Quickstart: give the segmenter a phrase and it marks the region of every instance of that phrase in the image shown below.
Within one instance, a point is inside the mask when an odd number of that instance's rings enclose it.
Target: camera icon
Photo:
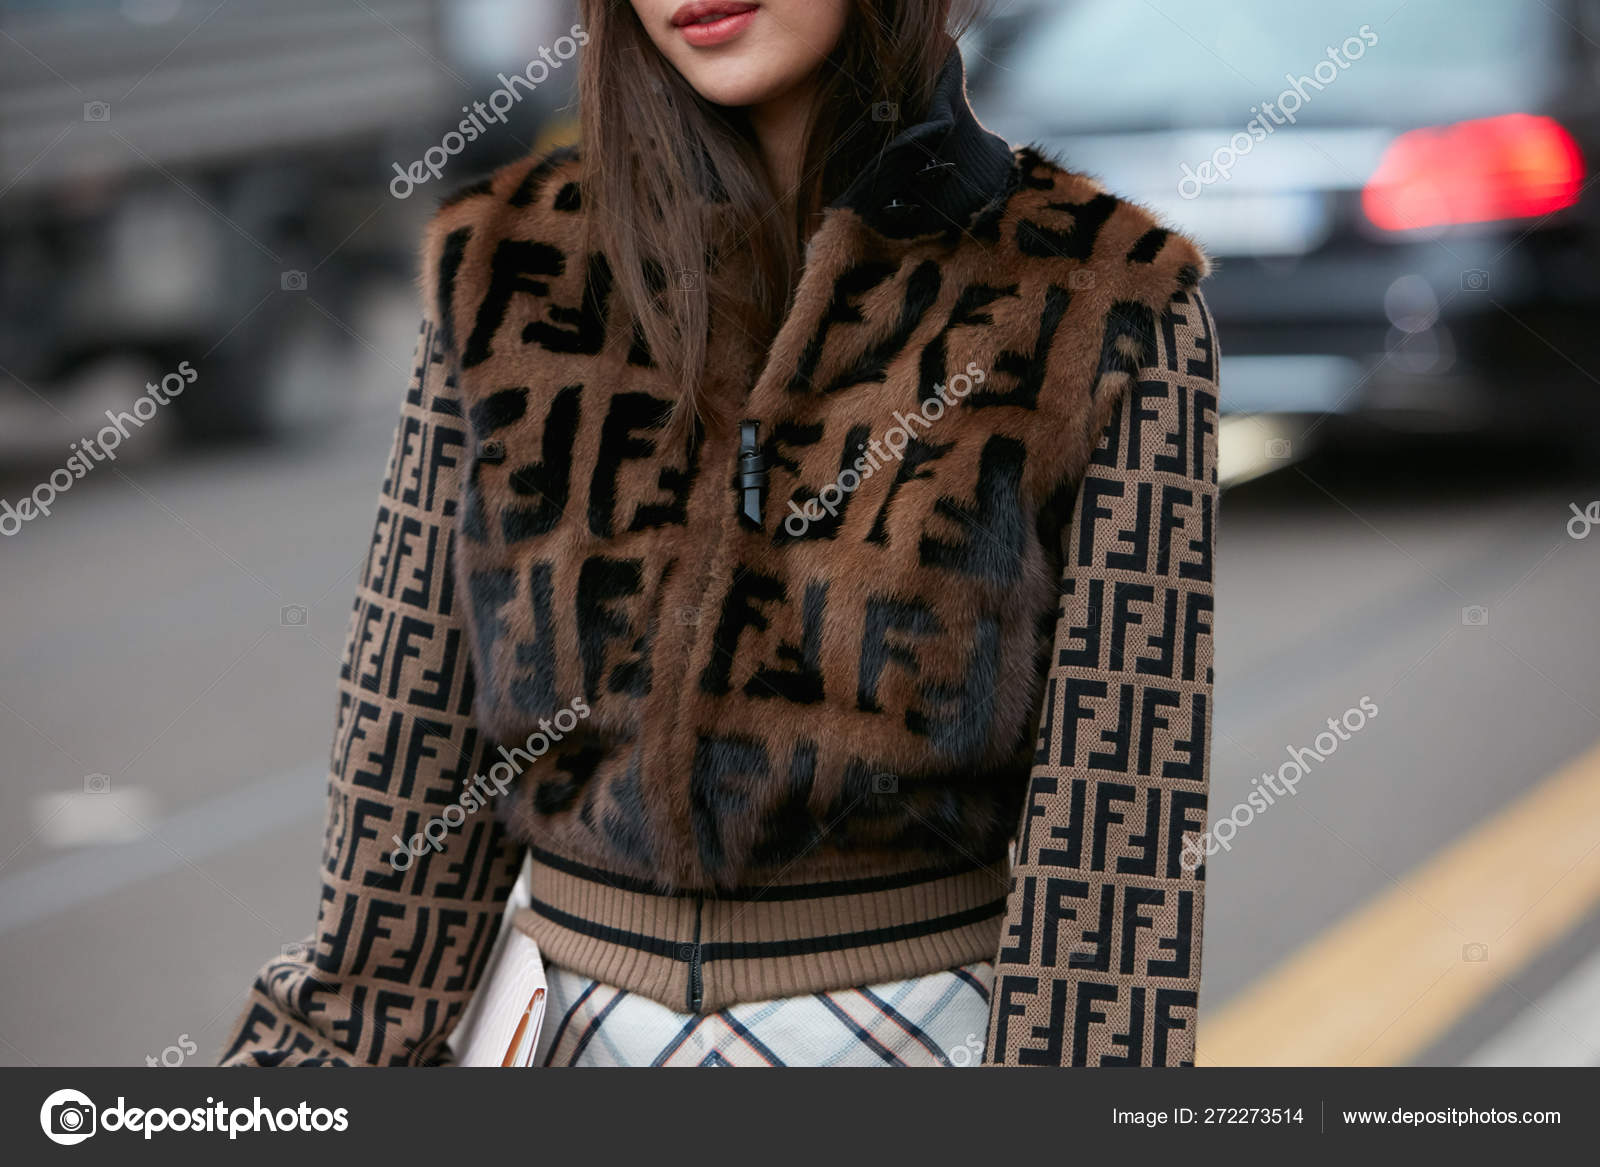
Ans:
[[[1086,269],[1080,269],[1072,272],[1068,275],[1067,282],[1068,289],[1075,291],[1089,290],[1096,286],[1096,277],[1094,272]]]
[[[93,123],[103,123],[111,121],[111,105],[103,101],[90,101],[83,104],[83,121]]]
[[[95,773],[84,776],[84,793],[97,795],[110,793],[111,787],[111,780],[108,774],[101,773]]]
[[[51,1141],[60,1145],[75,1145],[94,1135],[97,1129],[97,1107],[87,1096],[76,1090],[62,1088],[49,1095],[40,1109],[40,1124],[45,1134]]]
[[[899,106],[892,102],[879,102],[873,104],[871,114],[874,121],[882,123],[895,122],[899,120]]]
[[[1488,610],[1482,605],[1470,605],[1462,608],[1461,621],[1464,626],[1475,627],[1487,626],[1489,620]]]
[[[701,612],[699,608],[691,606],[684,606],[677,609],[676,616],[678,623],[687,626],[698,626],[701,621]]]
[[[303,627],[307,625],[308,619],[308,611],[306,607],[299,605],[288,605],[280,608],[280,622],[283,627]]]
[[[881,795],[898,793],[898,776],[892,773],[880,773],[872,776],[871,781],[871,793]]]
[[[283,959],[292,961],[303,962],[309,960],[311,955],[311,947],[306,941],[301,940],[282,944],[281,955]]]
[[[1267,459],[1277,461],[1284,461],[1292,458],[1292,443],[1289,439],[1277,438],[1268,440],[1265,444],[1265,455]]]
[[[676,281],[678,288],[683,291],[695,291],[701,286],[701,273],[697,271],[688,269],[682,269],[677,272]]]
[[[286,292],[303,292],[307,290],[308,282],[307,274],[303,271],[295,270],[289,270],[281,273],[281,289]]]
[[[1489,271],[1481,269],[1470,269],[1462,272],[1461,287],[1464,292],[1488,292],[1491,287],[1491,277]]]
[[[699,950],[699,945],[692,943],[679,943],[677,951],[678,961],[685,963],[691,963],[696,957]]]
[[[96,1117],[92,1106],[73,1102],[65,1102],[53,1107],[51,1115],[51,1133],[70,1135],[82,1134],[88,1136],[94,1133]]]
[[[1466,962],[1477,963],[1487,962],[1489,958],[1489,948],[1487,944],[1479,942],[1474,942],[1463,945],[1462,952],[1462,960]]]

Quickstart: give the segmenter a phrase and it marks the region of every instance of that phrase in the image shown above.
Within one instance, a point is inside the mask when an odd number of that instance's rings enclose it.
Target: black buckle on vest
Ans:
[[[759,421],[745,419],[740,426],[738,497],[740,515],[758,528],[762,525],[763,498],[768,482],[767,465],[758,443]]]

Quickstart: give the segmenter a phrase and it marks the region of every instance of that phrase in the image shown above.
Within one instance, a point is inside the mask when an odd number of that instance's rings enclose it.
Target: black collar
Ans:
[[[1006,141],[980,125],[967,98],[964,65],[958,48],[953,48],[940,74],[930,106],[923,120],[895,136],[832,205],[854,209],[874,230],[889,238],[907,238],[967,229],[979,214],[1009,191],[1014,168],[1013,151]],[[894,109],[872,110],[872,116],[893,116]]]

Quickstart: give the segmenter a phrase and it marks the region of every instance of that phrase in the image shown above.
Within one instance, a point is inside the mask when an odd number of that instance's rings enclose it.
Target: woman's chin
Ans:
[[[716,69],[714,75],[700,76],[689,75],[690,83],[703,98],[715,105],[728,108],[742,108],[764,105],[779,98],[794,87],[790,84],[774,81],[772,73],[754,64],[746,67]]]

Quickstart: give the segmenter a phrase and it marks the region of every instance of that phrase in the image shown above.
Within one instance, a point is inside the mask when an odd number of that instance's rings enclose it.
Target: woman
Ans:
[[[481,973],[524,852],[532,851],[531,904],[520,919],[549,962],[552,1005],[540,1048],[548,1064],[978,1064],[1188,1064],[1194,1056],[1209,735],[1217,349],[1196,285],[1207,266],[1198,248],[1084,178],[987,133],[969,109],[949,0],[585,0],[581,152],[515,164],[446,203],[426,234],[424,327],[343,666],[319,925],[309,943],[263,970],[224,1062],[434,1064]]]

